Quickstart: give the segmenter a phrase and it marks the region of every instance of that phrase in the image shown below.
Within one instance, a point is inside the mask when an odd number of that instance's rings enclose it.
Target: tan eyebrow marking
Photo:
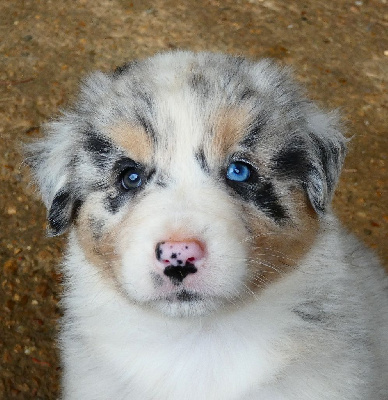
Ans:
[[[109,128],[107,132],[110,138],[122,148],[127,151],[130,157],[134,160],[141,163],[150,163],[154,152],[152,139],[145,131],[143,127],[137,125],[133,125],[126,122],[121,122]]]
[[[248,111],[243,108],[228,108],[219,112],[215,119],[213,127],[214,131],[214,135],[210,147],[210,154],[214,154],[218,160],[223,160],[245,137],[249,123],[249,116]]]

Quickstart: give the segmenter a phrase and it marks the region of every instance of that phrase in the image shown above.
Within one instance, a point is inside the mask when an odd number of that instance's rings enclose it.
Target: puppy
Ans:
[[[110,74],[96,72],[84,82],[76,105],[47,127],[47,137],[31,145],[29,159],[47,208],[50,235],[58,235],[70,230],[67,251],[62,267],[67,281],[63,301],[65,311],[60,337],[63,367],[63,399],[90,400],[384,400],[388,399],[388,281],[375,256],[341,228],[329,207],[344,158],[346,139],[342,136],[336,113],[324,113],[305,98],[284,69],[266,60],[255,63],[239,57],[206,53],[174,52],[127,64]]]

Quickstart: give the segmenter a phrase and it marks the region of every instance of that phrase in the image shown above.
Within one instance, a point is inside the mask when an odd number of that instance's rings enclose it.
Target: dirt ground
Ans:
[[[388,265],[387,115],[388,45],[388,0],[311,0],[297,1],[263,0],[132,1],[120,0],[0,0],[0,138],[0,228],[0,257],[1,277],[0,300],[0,399],[55,399],[58,394],[60,371],[57,350],[54,343],[60,309],[58,305],[61,277],[55,268],[61,256],[65,238],[50,239],[45,237],[45,211],[34,190],[27,168],[22,163],[20,144],[40,136],[40,125],[69,103],[75,94],[79,80],[91,70],[100,69],[106,71],[135,58],[143,58],[158,51],[180,48],[241,54],[251,58],[272,57],[292,66],[298,79],[307,86],[310,97],[326,108],[340,108],[347,125],[348,136],[354,135],[340,184],[334,202],[335,209],[346,226],[378,252],[384,264]]]

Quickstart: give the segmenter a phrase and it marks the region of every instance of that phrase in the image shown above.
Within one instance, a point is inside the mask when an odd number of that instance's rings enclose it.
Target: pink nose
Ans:
[[[189,241],[170,241],[158,243],[156,247],[156,257],[159,263],[164,269],[164,274],[169,277],[174,284],[180,284],[186,276],[197,272],[198,261],[200,261],[204,256],[204,252],[203,245],[193,239]]]
[[[156,251],[156,257],[159,261],[165,265],[180,266],[184,265],[188,263],[194,264],[203,258],[204,254],[203,248],[199,242],[192,240],[194,241],[173,241],[161,242],[157,244]]]

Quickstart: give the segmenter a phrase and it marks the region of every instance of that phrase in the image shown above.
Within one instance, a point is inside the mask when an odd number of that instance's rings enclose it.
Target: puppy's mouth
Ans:
[[[194,302],[203,300],[203,296],[202,296],[197,293],[184,289],[181,290],[173,294],[167,296],[166,299],[167,301],[176,302]]]
[[[221,303],[220,299],[215,298],[201,294],[197,292],[182,288],[171,293],[160,296],[152,300],[147,302],[150,307],[156,309],[169,316],[178,317],[194,317],[202,315],[206,315],[218,309]]]

